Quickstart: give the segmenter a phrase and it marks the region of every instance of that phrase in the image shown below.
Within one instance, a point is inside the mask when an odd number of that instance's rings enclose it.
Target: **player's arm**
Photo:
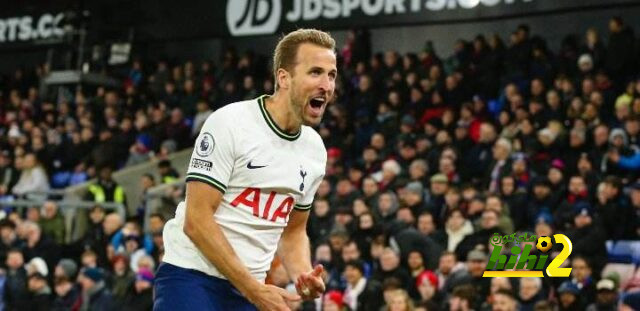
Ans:
[[[289,216],[289,221],[282,234],[278,249],[278,254],[283,261],[284,266],[291,279],[296,280],[300,274],[311,270],[311,256],[309,239],[306,232],[306,226],[309,215],[309,210],[302,210],[294,209]]]
[[[213,216],[221,201],[223,194],[217,189],[203,182],[193,181],[187,183],[185,224],[183,229],[185,233],[210,262],[246,297],[261,310],[287,310],[284,299],[297,300],[299,297],[279,288],[262,284],[253,277],[234,251]]]
[[[324,270],[322,266],[318,266],[312,270],[311,261],[310,245],[306,230],[306,226],[309,215],[309,209],[305,210],[295,209],[290,214],[288,223],[282,234],[278,249],[278,253],[289,276],[294,281],[299,294],[306,299],[311,299],[316,298],[324,291],[325,287],[321,276]]]

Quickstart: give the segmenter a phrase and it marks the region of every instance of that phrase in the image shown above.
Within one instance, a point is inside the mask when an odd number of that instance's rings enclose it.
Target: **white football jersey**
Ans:
[[[215,187],[224,194],[221,203],[213,217],[222,230],[237,255],[256,279],[263,281],[275,254],[281,234],[288,223],[289,214],[293,209],[306,210],[310,209],[316,191],[325,173],[327,155],[322,139],[315,130],[303,125],[298,133],[291,135],[280,129],[266,110],[264,101],[267,95],[256,99],[230,104],[216,111],[208,117],[196,141],[186,177],[186,181],[200,181]],[[186,202],[181,202],[177,208],[175,218],[167,222],[163,232],[165,251],[163,261],[180,267],[197,270],[216,277],[225,278],[183,232]]]

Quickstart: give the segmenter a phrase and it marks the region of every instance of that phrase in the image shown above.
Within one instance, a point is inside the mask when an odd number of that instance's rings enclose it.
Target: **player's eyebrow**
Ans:
[[[323,72],[325,71],[324,68],[317,66],[313,66],[315,67],[311,67],[308,71],[308,72],[312,72],[317,71]]]

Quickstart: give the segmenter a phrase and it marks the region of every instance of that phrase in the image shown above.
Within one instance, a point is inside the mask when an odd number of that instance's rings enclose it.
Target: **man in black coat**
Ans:
[[[18,310],[26,310],[29,306],[29,295],[27,287],[27,274],[24,265],[24,257],[21,251],[17,249],[13,249],[8,252],[6,261],[7,269],[7,275],[4,288],[4,296],[5,306],[7,311]]]
[[[619,78],[620,79],[625,79],[633,68],[634,41],[634,35],[632,29],[626,26],[620,17],[614,17],[609,22],[610,35],[607,50],[607,54],[605,66],[610,76]]]
[[[567,231],[567,237],[571,240],[573,247],[572,256],[582,256],[590,259],[593,265],[594,275],[599,275],[607,260],[607,253],[605,244],[606,238],[605,232],[598,218],[595,218],[594,212],[589,205],[578,205],[583,207],[579,210],[574,210],[574,228]]]

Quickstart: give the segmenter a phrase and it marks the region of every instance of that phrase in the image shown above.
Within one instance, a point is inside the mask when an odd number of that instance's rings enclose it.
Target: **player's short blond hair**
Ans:
[[[273,65],[274,85],[276,90],[278,89],[277,74],[278,69],[282,68],[291,73],[296,61],[297,53],[299,46],[304,43],[309,43],[335,51],[336,43],[329,33],[315,29],[299,29],[289,33],[280,39],[275,49],[273,60]]]

